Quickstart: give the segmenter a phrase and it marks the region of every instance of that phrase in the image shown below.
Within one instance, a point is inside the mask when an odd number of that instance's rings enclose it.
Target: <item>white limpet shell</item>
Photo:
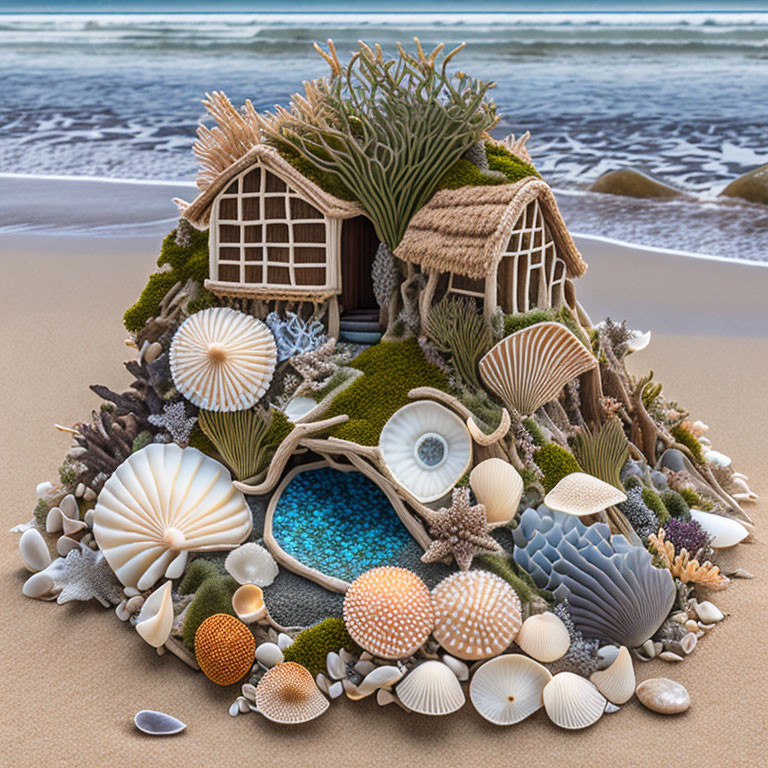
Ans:
[[[105,483],[95,508],[93,531],[97,543],[117,577],[125,586],[148,590],[164,575],[172,579],[182,576],[189,551],[233,549],[250,534],[252,523],[251,512],[242,493],[234,488],[229,471],[221,464],[193,448],[181,448],[174,444],[152,444],[133,454],[120,465]]]
[[[742,541],[749,535],[749,531],[737,521],[731,518],[706,512],[693,508],[689,511],[692,519],[698,522],[706,533],[712,538],[710,546],[715,549],[724,549],[734,546]]]
[[[429,660],[415,667],[395,688],[396,695],[406,708],[419,714],[438,716],[451,714],[461,708],[465,702],[465,696],[460,684],[453,671],[441,661]]]
[[[537,711],[543,705],[542,692],[552,678],[551,673],[543,666],[537,662],[520,654],[509,654],[496,657],[486,662],[475,672],[470,685],[470,699],[477,712],[484,718],[495,725],[506,726],[518,723]]]
[[[52,600],[56,598],[56,594],[54,581],[50,574],[44,571],[32,575],[27,579],[22,588],[22,592],[24,596],[36,599],[47,600]]]
[[[270,668],[284,661],[284,656],[282,650],[274,643],[266,642],[259,645],[255,652],[255,660],[265,667]]]
[[[544,504],[552,510],[579,517],[595,514],[617,504],[625,502],[627,498],[625,494],[613,486],[591,475],[580,472],[574,472],[562,478],[544,498]]]
[[[164,645],[170,635],[173,625],[174,617],[173,604],[171,594],[172,584],[170,580],[154,591],[144,602],[139,613],[136,629],[139,634],[147,643],[156,648]]]
[[[589,679],[610,702],[621,705],[630,700],[635,693],[636,680],[630,653],[626,646],[621,646],[618,655],[611,665],[606,669],[594,672]]]
[[[641,351],[650,345],[651,338],[651,331],[643,332],[636,330],[631,330],[629,333],[629,337],[626,342],[626,348],[629,353]]]
[[[319,405],[313,398],[302,396],[296,396],[289,401],[283,410],[288,419],[294,422],[306,415]]]
[[[201,409],[216,411],[234,411],[248,409],[257,403],[268,389],[277,361],[277,351],[274,337],[265,324],[253,317],[229,308],[218,307],[200,311],[187,318],[177,330],[172,340],[169,357],[172,378],[177,390]]]
[[[278,633],[277,642],[278,647],[282,650],[289,648],[293,644],[294,640],[291,636],[283,632]]]
[[[254,584],[260,587],[268,587],[278,575],[279,569],[273,557],[266,548],[254,542],[250,542],[242,545],[230,552],[225,561],[225,570],[240,584]]]
[[[442,405],[431,401],[417,401],[404,406],[393,414],[382,429],[379,442],[379,448],[384,464],[394,480],[422,503],[437,501],[447,494],[470,467],[472,458],[472,442],[465,424],[459,417]]]
[[[49,491],[53,490],[53,484],[49,481],[43,481],[36,486],[36,495],[38,499],[42,499],[47,495]]]
[[[558,726],[565,729],[582,729],[594,724],[604,714],[607,700],[589,680],[569,672],[560,672],[543,689],[543,703],[550,720]]]
[[[524,488],[523,480],[515,468],[508,462],[498,458],[489,458],[479,463],[471,472],[469,481],[478,503],[485,505],[486,517],[489,523],[507,523],[513,518],[517,510]]]
[[[326,659],[326,666],[329,676],[334,680],[340,680],[346,677],[346,667],[338,653],[332,652],[328,652]]]
[[[26,568],[33,573],[44,570],[51,562],[51,557],[45,541],[39,531],[35,528],[30,528],[23,532],[19,540],[19,549]]]
[[[232,599],[232,606],[238,618],[245,624],[250,624],[259,621],[265,617],[267,612],[262,591],[260,587],[254,584],[242,584],[234,593]]]
[[[186,725],[176,718],[161,712],[150,710],[142,710],[135,715],[134,722],[137,728],[141,731],[149,735],[171,735],[179,733],[185,729]]]
[[[701,622],[711,625],[724,619],[724,615],[720,609],[710,601],[701,601],[703,602],[696,603],[694,607],[696,614]]]
[[[551,663],[563,657],[570,648],[571,642],[567,627],[553,612],[546,612],[531,616],[523,622],[516,640],[517,645],[528,655],[540,662]]]

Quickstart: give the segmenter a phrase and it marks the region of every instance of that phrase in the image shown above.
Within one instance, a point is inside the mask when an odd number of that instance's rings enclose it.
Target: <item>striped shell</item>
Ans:
[[[555,322],[543,322],[525,328],[506,337],[496,344],[479,362],[479,368],[482,379],[488,387],[510,406],[525,416],[531,415],[541,406],[555,398],[566,384],[581,374],[597,366],[597,359],[574,334],[563,325]]]
[[[283,724],[298,724],[310,721],[322,715],[329,708],[329,703],[319,690],[310,672],[298,663],[292,662],[285,662],[278,664],[266,672],[259,682],[256,691],[256,705],[260,713],[269,720]]]
[[[234,548],[250,534],[253,518],[243,495],[234,488],[228,470],[221,464],[193,448],[181,448],[174,444],[151,444],[133,454],[120,465],[105,483],[95,507],[93,531],[97,543],[110,566],[123,584],[143,591],[151,588],[160,577],[179,578],[184,571],[188,551],[224,550]]]
[[[349,634],[356,643],[375,656],[385,659],[393,660],[409,656],[425,643],[434,626],[434,611],[429,590],[419,577],[404,568],[385,566],[368,571],[357,578],[350,585],[345,596],[343,608],[344,621]]]
[[[439,583],[432,592],[436,623],[433,635],[443,648],[456,657],[468,660],[484,659],[502,653],[514,640],[521,626],[521,605],[517,595],[507,582],[494,574],[481,570],[470,570],[453,574]]]
[[[188,317],[174,334],[170,351],[170,366],[174,385],[189,401],[203,409],[215,411],[235,411],[248,409],[259,401],[269,386],[277,360],[277,351],[273,335],[262,322],[249,315],[227,308],[205,309]]]
[[[571,642],[567,627],[554,613],[547,612],[531,616],[524,621],[516,640],[517,645],[528,655],[540,662],[551,663],[563,657],[569,649]]]
[[[617,705],[623,704],[631,699],[635,691],[636,680],[631,657],[628,648],[622,646],[617,657],[608,668],[595,672],[591,675],[590,680],[608,700]]]
[[[465,702],[465,695],[455,674],[447,665],[439,661],[430,660],[420,664],[396,686],[395,691],[401,703],[410,710],[419,714],[438,716],[451,714],[461,708]]]
[[[474,707],[480,715],[493,724],[504,726],[516,724],[543,707],[542,692],[552,678],[551,673],[539,663],[519,654],[510,654],[497,657],[486,662],[475,672],[470,685],[470,698]]]
[[[589,474],[578,472],[574,472],[562,478],[549,493],[545,496],[544,503],[550,509],[579,517],[594,514],[604,510],[613,505],[625,502],[627,498],[625,494],[613,486]]]
[[[588,727],[600,719],[605,709],[606,700],[593,684],[586,679],[570,672],[561,672],[553,677],[551,681],[545,686],[543,693],[543,701],[546,712],[552,722],[564,729],[579,729]]]

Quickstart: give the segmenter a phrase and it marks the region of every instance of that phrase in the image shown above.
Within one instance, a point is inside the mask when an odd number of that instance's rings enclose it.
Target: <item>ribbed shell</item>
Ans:
[[[605,709],[606,700],[593,684],[584,678],[569,672],[561,672],[553,677],[551,681],[545,686],[543,693],[543,703],[548,716],[558,726],[565,729],[582,729],[594,724],[602,715]]]
[[[271,721],[284,724],[298,724],[310,721],[320,716],[328,709],[329,703],[319,690],[310,672],[298,663],[292,662],[285,662],[278,664],[266,672],[259,682],[256,691],[256,705],[260,713]]]
[[[594,514],[614,505],[625,502],[628,498],[624,493],[613,486],[591,475],[580,472],[575,472],[563,477],[545,497],[544,502],[550,509],[579,517]]]
[[[182,449],[174,444],[152,444],[133,454],[120,465],[105,483],[95,507],[93,532],[99,547],[120,581],[125,585],[143,590],[150,589],[163,574],[173,579],[181,576],[186,562],[186,552],[234,548],[250,534],[253,518],[243,495],[234,488],[228,470],[221,464],[193,448]]]
[[[566,654],[570,647],[571,642],[567,627],[554,613],[547,612],[540,614],[534,615],[525,620],[516,639],[517,645],[527,654],[538,661],[546,663],[554,662]]]
[[[419,714],[438,716],[451,714],[461,708],[465,702],[465,696],[460,684],[452,670],[441,661],[429,660],[416,667],[396,686],[395,691],[399,699],[405,707]]]
[[[432,595],[435,611],[435,638],[445,650],[457,657],[468,660],[484,659],[502,653],[514,640],[521,626],[521,606],[518,596],[508,583],[494,574],[480,570],[470,570],[453,574],[442,581],[433,590]]]
[[[356,643],[377,657],[393,660],[409,656],[425,643],[434,626],[434,611],[429,590],[419,577],[404,568],[384,566],[366,572],[353,581],[346,592],[343,608],[344,619],[348,632]]]
[[[635,691],[636,680],[631,657],[628,649],[622,646],[617,657],[607,669],[594,672],[589,679],[607,699],[613,703],[619,705],[623,704],[631,699]]]
[[[534,713],[543,705],[542,692],[552,678],[551,673],[539,663],[519,654],[511,654],[496,657],[485,663],[475,672],[470,685],[470,700],[479,714],[493,724],[504,726],[516,724]]]
[[[508,522],[514,517],[524,489],[522,478],[515,468],[508,462],[498,458],[489,458],[479,463],[472,471],[470,475],[470,485],[478,502],[485,506],[487,519],[490,524]]]
[[[235,411],[248,409],[259,401],[269,386],[277,360],[276,344],[271,331],[260,321],[249,315],[227,308],[211,308],[193,314],[184,321],[173,337],[170,352],[170,365],[174,385],[187,399],[202,409],[216,411]]]
[[[566,384],[581,374],[597,366],[596,358],[573,333],[560,323],[552,322],[543,322],[525,328],[506,337],[496,344],[479,362],[479,370],[484,383],[509,405],[525,416],[531,415],[541,406],[555,398]]]

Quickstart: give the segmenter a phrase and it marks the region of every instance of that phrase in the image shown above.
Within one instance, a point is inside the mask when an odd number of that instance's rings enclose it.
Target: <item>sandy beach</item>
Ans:
[[[765,758],[768,707],[768,668],[763,635],[768,568],[763,501],[749,510],[757,525],[756,540],[738,549],[738,565],[758,575],[758,580],[738,580],[714,601],[732,616],[703,639],[692,656],[677,666],[655,661],[637,666],[638,679],[668,675],[689,687],[693,708],[683,716],[665,719],[633,701],[586,732],[570,733],[553,728],[542,711],[514,728],[496,729],[479,718],[468,703],[457,715],[427,721],[392,708],[380,712],[374,700],[335,702],[326,716],[296,731],[275,726],[254,714],[233,719],[226,712],[239,687],[218,688],[171,656],[158,657],[129,626],[95,604],[58,606],[22,597],[25,576],[14,533],[0,535],[0,576],[4,738],[0,744],[1,766],[263,765],[278,768],[316,763],[338,766],[417,766],[429,755],[432,764],[487,766],[651,766],[692,761],[699,765],[756,766]],[[107,238],[82,235],[1,234],[0,243],[3,375],[0,384],[2,439],[0,458],[4,489],[0,522],[2,531],[31,517],[37,483],[53,478],[70,441],[52,425],[71,424],[99,405],[87,385],[100,382],[118,390],[129,382],[120,362],[130,355],[121,321],[123,310],[136,299],[157,257],[162,222],[174,218],[171,206],[141,220],[152,234]],[[764,384],[768,373],[768,268],[639,250],[579,237],[590,273],[575,287],[595,323],[607,314],[654,333],[651,346],[631,359],[634,373],[653,371],[667,393],[708,423],[715,447],[729,454],[757,493],[768,497],[768,469],[763,446],[768,423]],[[181,736],[152,740],[133,729],[133,714],[143,708],[164,710],[189,725]]]

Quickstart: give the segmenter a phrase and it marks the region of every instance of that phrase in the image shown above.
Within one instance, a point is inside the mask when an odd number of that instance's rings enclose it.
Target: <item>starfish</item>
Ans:
[[[454,488],[452,498],[452,506],[432,513],[426,519],[433,540],[421,558],[423,562],[433,562],[452,555],[461,570],[466,570],[470,567],[473,557],[478,554],[501,552],[501,547],[491,535],[486,516],[485,505],[479,504],[474,506],[470,504],[469,488]]]

